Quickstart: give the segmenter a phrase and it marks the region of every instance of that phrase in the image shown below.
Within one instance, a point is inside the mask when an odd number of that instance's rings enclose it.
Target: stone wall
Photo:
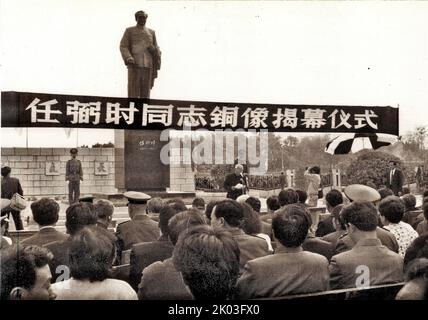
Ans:
[[[65,181],[65,172],[66,162],[70,159],[69,148],[1,148],[1,166],[8,166],[12,168],[12,176],[19,179],[24,191],[24,195],[29,196],[63,196],[68,195],[68,182]],[[82,163],[83,171],[84,175],[81,184],[81,195],[96,193],[116,193],[117,191],[114,186],[115,178],[114,148],[79,148],[78,158]],[[109,168],[107,175],[95,175],[95,161],[101,161],[107,163]],[[46,175],[46,162],[52,162],[59,163],[59,175]]]

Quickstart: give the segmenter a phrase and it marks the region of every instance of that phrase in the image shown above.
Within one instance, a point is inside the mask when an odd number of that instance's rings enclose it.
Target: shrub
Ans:
[[[383,152],[375,151],[362,151],[360,155],[358,155],[356,159],[351,162],[346,171],[348,184],[362,184],[370,186],[377,189],[386,184],[386,180],[389,170],[389,160],[397,161],[401,168],[402,164],[400,158]],[[405,168],[402,168],[404,174]]]

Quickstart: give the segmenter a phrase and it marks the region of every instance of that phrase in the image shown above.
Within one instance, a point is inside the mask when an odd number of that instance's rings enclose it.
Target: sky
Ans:
[[[1,52],[0,78],[2,91],[21,91],[120,97],[127,97],[127,72],[119,52],[119,43],[126,27],[135,25],[134,12],[144,10],[149,14],[147,26],[155,30],[157,39],[162,52],[162,67],[151,94],[152,98],[165,99],[292,104],[373,105],[388,105],[400,108],[400,136],[420,125],[428,124],[428,2],[333,2],[226,1],[171,1],[95,0],[0,0]],[[1,146],[64,147],[113,141],[113,130],[80,129],[72,131],[69,137],[64,129],[24,129],[11,129],[1,128]]]

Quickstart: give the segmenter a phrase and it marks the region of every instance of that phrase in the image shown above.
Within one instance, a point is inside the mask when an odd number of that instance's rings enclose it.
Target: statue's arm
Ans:
[[[128,60],[133,59],[132,55],[130,51],[130,38],[128,30],[129,29],[125,30],[125,31],[120,43],[120,51],[123,59],[126,65],[129,61]]]

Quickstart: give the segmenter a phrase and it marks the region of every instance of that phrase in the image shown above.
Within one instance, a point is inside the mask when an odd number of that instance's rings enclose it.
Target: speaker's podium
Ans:
[[[195,197],[195,182],[194,175],[191,164],[186,164],[181,161],[183,153],[179,138],[165,136],[165,132],[161,137],[162,130],[115,130],[115,186],[121,193],[128,190],[145,192],[153,197],[190,199]],[[168,152],[171,163],[164,163],[161,159],[161,152],[164,154]]]

